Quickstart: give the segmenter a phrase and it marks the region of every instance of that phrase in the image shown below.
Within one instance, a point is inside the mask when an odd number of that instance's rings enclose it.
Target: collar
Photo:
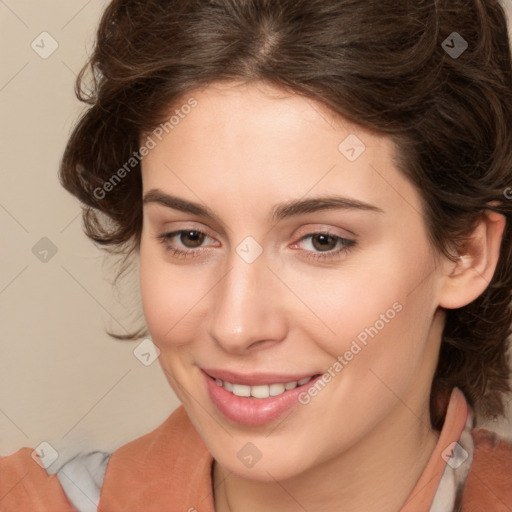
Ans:
[[[463,490],[473,458],[474,444],[471,433],[474,423],[474,414],[467,403],[464,395],[459,388],[454,388],[450,397],[444,423],[434,450],[420,478],[400,512],[415,512],[419,511],[438,512],[451,512],[459,505]]]

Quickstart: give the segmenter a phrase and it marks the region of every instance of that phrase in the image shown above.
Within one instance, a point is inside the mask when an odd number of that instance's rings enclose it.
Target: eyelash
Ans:
[[[307,250],[303,251],[310,254],[306,257],[319,261],[327,261],[343,255],[349,253],[356,244],[356,241],[344,238],[327,231],[319,231],[310,233],[300,238],[298,243],[318,235],[322,235],[330,237],[340,244],[340,248],[334,250],[323,252],[316,252]],[[184,258],[195,257],[198,252],[202,252],[205,250],[200,248],[186,250],[178,249],[170,245],[169,241],[173,238],[184,233],[188,233],[192,232],[209,237],[205,232],[193,229],[186,230],[186,229],[158,235],[157,238],[163,245],[165,250],[178,257]]]

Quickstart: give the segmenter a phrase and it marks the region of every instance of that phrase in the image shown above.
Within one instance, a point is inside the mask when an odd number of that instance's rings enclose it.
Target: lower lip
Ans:
[[[240,397],[233,394],[217,384],[215,380],[203,372],[208,390],[209,395],[212,401],[220,412],[228,419],[237,423],[250,426],[260,426],[271,422],[277,419],[294,406],[299,404],[298,398],[301,393],[305,393],[310,387],[314,385],[321,375],[314,378],[305,384],[284,392],[279,395],[262,399],[251,397]]]

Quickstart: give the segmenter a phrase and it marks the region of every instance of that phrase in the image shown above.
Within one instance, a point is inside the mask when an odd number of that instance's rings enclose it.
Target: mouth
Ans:
[[[244,375],[216,370],[202,370],[209,398],[219,413],[226,419],[236,424],[251,426],[259,426],[267,424],[281,417],[284,413],[297,406],[303,407],[299,399],[302,394],[306,393],[310,387],[315,385],[322,374],[314,373],[307,375],[290,375],[260,374]]]
[[[277,382],[268,384],[254,385],[235,383],[216,378],[210,377],[220,386],[235,396],[248,398],[263,399],[280,395],[287,391],[303,386],[319,375],[320,374],[314,374],[314,375],[296,380],[292,380],[285,383],[279,383]]]

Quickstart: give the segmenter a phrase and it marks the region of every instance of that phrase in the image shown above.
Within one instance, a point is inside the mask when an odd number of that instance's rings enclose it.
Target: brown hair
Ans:
[[[140,138],[168,118],[171,107],[193,90],[216,81],[264,81],[292,93],[319,100],[329,108],[362,126],[391,137],[398,146],[398,167],[416,185],[423,198],[425,219],[433,246],[446,255],[461,244],[488,206],[508,217],[498,267],[486,291],[472,303],[460,309],[448,310],[438,365],[432,386],[431,409],[433,425],[438,429],[443,422],[434,400],[458,385],[478,414],[485,416],[504,414],[504,393],[510,392],[507,339],[511,331],[512,247],[511,202],[504,193],[512,183],[512,62],[504,10],[496,0],[179,0],[115,0],[108,5],[100,23],[95,50],[76,80],[76,96],[89,105],[70,137],[60,167],[61,184],[82,202],[85,234],[109,250],[127,256],[138,250],[142,225],[142,188],[139,161],[112,185],[112,176],[139,150]],[[141,330],[129,335],[110,334],[120,339],[136,339],[143,335]],[[92,75],[92,88],[87,93],[83,90],[88,70]],[[464,49],[464,40],[469,47],[459,55],[452,52]]]

